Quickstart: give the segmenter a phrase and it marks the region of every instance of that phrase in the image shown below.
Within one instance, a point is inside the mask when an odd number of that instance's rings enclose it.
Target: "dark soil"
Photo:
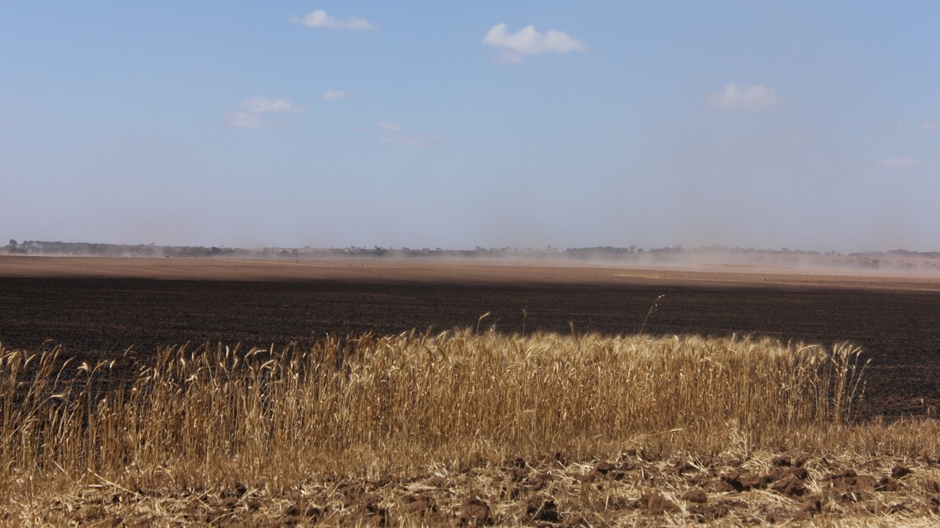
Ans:
[[[116,356],[132,345],[141,356],[160,347],[188,342],[240,342],[248,346],[279,346],[292,341],[304,342],[327,334],[394,333],[431,327],[438,331],[459,327],[475,327],[481,314],[491,312],[481,327],[521,333],[526,309],[525,332],[542,331],[615,334],[639,332],[656,297],[665,293],[642,330],[652,334],[691,333],[724,337],[734,333],[826,344],[847,340],[862,345],[871,361],[860,411],[867,417],[935,414],[940,401],[940,294],[933,292],[901,292],[824,289],[625,285],[467,284],[423,281],[411,283],[320,281],[276,282],[69,278],[0,278],[0,341],[7,348],[36,348],[47,338],[62,345],[68,354],[94,360]]]

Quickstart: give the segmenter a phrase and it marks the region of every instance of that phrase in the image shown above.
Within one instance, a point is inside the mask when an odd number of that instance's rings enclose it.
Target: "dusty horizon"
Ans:
[[[0,260],[0,277],[17,278],[97,278],[208,281],[260,281],[264,282],[329,281],[372,283],[511,284],[549,284],[595,286],[631,285],[690,286],[774,289],[856,289],[886,291],[940,291],[940,272],[892,272],[888,270],[816,269],[799,269],[776,266],[706,264],[677,266],[653,266],[567,261],[512,261],[489,259],[383,259],[285,260],[193,258],[69,257],[1,255]]]
[[[628,248],[511,249],[507,248],[466,250],[366,248],[264,248],[258,249],[140,245],[119,245],[27,241],[17,245],[12,244],[0,249],[0,255],[17,258],[73,257],[91,260],[83,264],[59,264],[51,266],[32,260],[30,266],[21,261],[9,269],[34,266],[67,274],[69,268],[91,270],[99,263],[110,270],[114,265],[110,259],[141,259],[145,262],[160,259],[168,262],[201,260],[213,262],[228,261],[307,263],[315,266],[348,262],[354,265],[417,267],[444,266],[450,268],[481,266],[485,267],[584,268],[602,268],[636,270],[644,269],[701,273],[774,275],[875,277],[885,282],[887,278],[940,278],[940,253],[918,253],[904,250],[843,254],[834,251],[825,253],[785,249],[775,250],[711,247],[685,249],[679,246],[647,250],[632,246]],[[186,264],[168,264],[171,269],[186,269]],[[135,271],[140,266],[124,266]],[[279,271],[276,276],[290,277]],[[199,269],[203,264],[192,264]],[[151,264],[159,268],[168,266]]]

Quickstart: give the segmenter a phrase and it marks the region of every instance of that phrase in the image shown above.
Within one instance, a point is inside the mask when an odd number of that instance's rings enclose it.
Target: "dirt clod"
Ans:
[[[911,469],[898,465],[897,465],[892,468],[891,475],[892,478],[897,479],[903,478],[911,473]]]
[[[531,520],[536,522],[541,521],[541,522],[558,523],[562,522],[562,518],[553,499],[538,495],[532,497],[527,501],[526,510],[526,514]]]
[[[806,491],[806,488],[800,480],[792,476],[785,479],[775,482],[771,487],[772,490],[783,495],[790,497],[798,497],[804,495]]]
[[[649,497],[647,504],[648,511],[653,515],[659,515],[665,513],[673,513],[679,510],[678,506],[673,502],[665,497],[660,493],[657,492]]]
[[[800,480],[804,480],[808,478],[809,474],[805,468],[801,467],[795,467],[789,472],[792,476]]]
[[[320,518],[322,510],[310,504],[306,498],[302,497],[298,497],[285,507],[283,511],[283,515],[290,517],[300,517],[312,519]],[[256,506],[254,510],[258,510]]]
[[[794,519],[799,520],[806,520],[819,513],[822,511],[822,502],[817,498],[808,498],[802,502],[799,509],[794,516]]]
[[[771,477],[755,475],[744,471],[734,470],[722,476],[721,479],[728,486],[716,486],[716,491],[748,491],[752,489],[763,489],[772,479]]]
[[[741,507],[743,503],[736,501],[720,501],[712,504],[694,504],[687,509],[689,513],[700,522],[709,522],[727,516],[733,508]]]
[[[533,491],[539,491],[547,487],[552,482],[552,476],[547,473],[536,473],[529,476],[529,478],[523,483]]]
[[[688,473],[697,471],[697,468],[691,464],[685,461],[680,461],[673,463],[673,469],[677,475],[682,475]]]
[[[411,514],[417,514],[436,511],[436,506],[433,498],[419,494],[411,494],[403,496],[402,500],[404,511]]]
[[[875,491],[895,492],[902,488],[900,484],[897,480],[889,477],[883,477],[879,479],[875,487]]]
[[[824,485],[829,489],[839,494],[840,500],[847,500],[855,502],[868,497],[869,492],[875,491],[876,480],[873,476],[867,475],[858,475],[852,468],[844,471],[831,474],[823,479]]]
[[[703,504],[707,502],[707,495],[703,490],[699,489],[692,489],[682,494],[681,498],[685,501],[692,503]]]
[[[474,526],[490,524],[491,520],[490,506],[487,503],[477,498],[469,498],[459,505],[458,510],[458,518],[461,524]]]

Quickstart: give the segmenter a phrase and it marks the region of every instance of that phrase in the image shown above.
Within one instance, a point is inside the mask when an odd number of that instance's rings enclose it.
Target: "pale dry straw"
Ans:
[[[35,352],[0,349],[0,476],[5,511],[28,511],[37,497],[91,481],[140,495],[141,490],[227,489],[237,483],[262,484],[273,494],[282,494],[313,478],[407,478],[446,468],[451,472],[519,457],[531,460],[558,455],[572,461],[616,457],[627,447],[643,450],[645,457],[751,457],[755,451],[832,450],[855,453],[915,456],[938,452],[938,438],[918,436],[916,427],[852,424],[852,403],[859,395],[859,349],[845,343],[828,348],[747,337],[723,338],[533,334],[521,337],[476,329],[430,334],[413,332],[391,336],[327,337],[310,345],[244,351],[219,345],[163,349],[150,364],[135,364],[131,379],[111,379],[114,362],[78,366],[62,359],[59,347]]]

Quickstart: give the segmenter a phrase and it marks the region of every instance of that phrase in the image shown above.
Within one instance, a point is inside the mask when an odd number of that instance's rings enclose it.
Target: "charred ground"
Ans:
[[[463,283],[452,281],[364,281],[360,280],[244,281],[0,277],[0,340],[6,348],[35,348],[47,339],[63,345],[66,353],[80,359],[105,359],[119,354],[132,345],[140,356],[167,345],[209,341],[265,347],[303,341],[326,334],[394,333],[431,327],[436,331],[476,325],[481,314],[492,313],[481,325],[507,332],[522,332],[524,308],[526,332],[542,331],[617,334],[638,332],[656,298],[665,293],[643,329],[650,334],[690,333],[715,336],[749,334],[824,344],[848,340],[864,346],[871,361],[860,411],[867,417],[935,414],[940,401],[940,294],[933,292],[902,292],[814,288],[729,287],[518,283]]]

